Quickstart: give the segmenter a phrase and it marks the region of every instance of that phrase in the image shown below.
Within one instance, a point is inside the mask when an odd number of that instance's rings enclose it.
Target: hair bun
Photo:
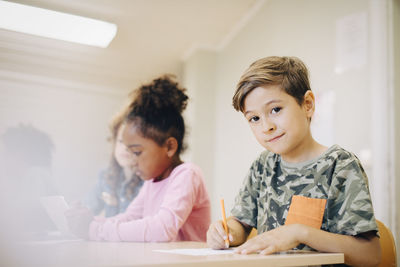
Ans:
[[[140,87],[135,93],[136,93],[134,102],[132,103],[132,107],[136,112],[140,114],[153,113],[158,111],[171,110],[171,109],[181,114],[187,105],[188,97],[185,93],[186,89],[179,87],[177,82],[174,80],[175,76],[169,75],[165,75],[161,77],[153,80],[150,84],[146,84]]]
[[[128,122],[132,122],[135,128],[143,137],[152,139],[160,146],[164,144],[165,140],[170,137],[174,137],[178,143],[178,147],[177,152],[178,156],[185,147],[183,141],[185,134],[185,125],[182,113],[187,105],[188,97],[185,93],[186,89],[179,87],[173,76],[169,75],[165,75],[155,79],[150,83],[142,86],[133,92],[133,101],[131,105],[131,109],[126,119]]]

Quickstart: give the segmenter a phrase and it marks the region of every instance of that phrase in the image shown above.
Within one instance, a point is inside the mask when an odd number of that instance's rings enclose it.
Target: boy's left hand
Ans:
[[[294,248],[300,244],[298,237],[302,230],[303,225],[297,224],[292,224],[279,227],[270,231],[263,233],[252,238],[247,241],[242,245],[235,249],[235,253],[244,254],[248,254],[258,252],[265,255],[288,250]]]

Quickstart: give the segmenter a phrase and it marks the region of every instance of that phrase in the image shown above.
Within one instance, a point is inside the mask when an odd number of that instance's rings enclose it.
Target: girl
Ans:
[[[125,116],[128,110],[128,106],[115,116],[110,125],[111,135],[111,139],[113,150],[109,167],[100,173],[100,176],[96,185],[88,195],[83,203],[92,211],[94,215],[98,215],[102,214],[106,217],[114,216],[125,211],[130,202],[136,197],[139,191],[142,186],[143,182],[134,172],[132,166],[132,156],[122,141],[122,134],[125,127],[124,122]]]
[[[184,121],[181,113],[186,107],[188,98],[184,90],[169,76],[163,76],[144,86],[135,91],[135,97],[128,115],[122,139],[133,155],[133,166],[138,176],[145,181],[139,194],[124,213],[110,218],[96,218],[89,223],[90,216],[84,216],[79,223],[75,223],[74,217],[79,216],[79,212],[66,212],[72,232],[81,236],[88,236],[90,240],[152,242],[184,241],[206,241],[206,232],[210,222],[210,203],[201,170],[195,164],[182,162],[180,155],[184,148],[183,142],[185,131]]]

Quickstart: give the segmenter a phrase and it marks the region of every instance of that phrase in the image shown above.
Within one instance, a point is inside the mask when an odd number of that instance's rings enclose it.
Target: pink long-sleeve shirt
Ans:
[[[158,182],[146,181],[137,197],[132,202],[124,213],[118,215],[110,218],[103,218],[97,217],[91,222],[89,230],[89,236],[90,240],[148,242],[191,241],[206,241],[206,233],[210,223],[210,203],[208,194],[205,185],[202,172],[199,167],[191,163],[184,163],[179,165],[171,172],[170,176]]]

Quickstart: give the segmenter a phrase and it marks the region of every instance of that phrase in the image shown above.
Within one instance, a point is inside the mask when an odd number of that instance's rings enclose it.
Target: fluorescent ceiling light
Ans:
[[[116,35],[117,27],[115,24],[93,19],[64,13],[15,3],[4,1],[0,1],[0,28],[35,35],[56,39],[106,48]]]

